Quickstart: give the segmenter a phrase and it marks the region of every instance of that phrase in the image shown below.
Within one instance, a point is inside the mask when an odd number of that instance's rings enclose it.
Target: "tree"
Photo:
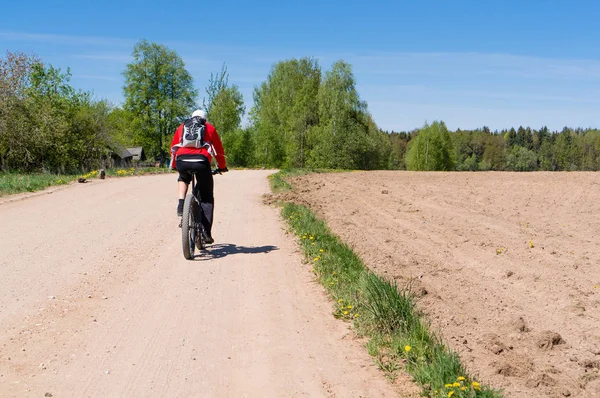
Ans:
[[[208,98],[208,102],[204,98],[204,106],[207,111],[209,120],[217,129],[222,136],[224,136],[240,127],[242,118],[245,112],[244,98],[236,85],[229,86],[229,75],[224,64],[221,71],[218,75],[211,74],[209,84],[206,88]]]
[[[206,87],[206,91],[208,98],[203,98],[203,107],[206,111],[208,115],[211,112],[215,99],[222,89],[228,87],[229,75],[226,64],[223,64],[219,73],[215,74],[211,73],[208,86]]]
[[[266,81],[256,88],[254,94],[254,105],[250,113],[253,129],[256,135],[256,156],[261,165],[266,165],[278,167],[285,166],[304,167],[309,149],[307,141],[309,133],[313,127],[317,125],[319,121],[317,96],[321,77],[321,70],[316,60],[309,58],[285,60],[278,63],[272,68]]]
[[[426,124],[419,132],[415,139],[409,143],[408,150],[406,154],[406,162],[408,170],[425,171],[429,170],[444,171],[449,171],[454,169],[454,153],[450,134],[444,122],[440,122],[436,121],[430,125]]]
[[[356,84],[351,65],[341,60],[333,64],[331,70],[327,71],[318,93],[319,115],[319,125],[310,132],[309,141],[311,147],[310,166],[317,167],[352,169],[360,168],[361,163],[370,151],[370,147],[373,143],[369,138],[368,122],[370,117],[366,118],[366,103],[361,101],[355,86]]]
[[[514,171],[533,171],[537,168],[537,164],[538,160],[537,155],[533,151],[519,145],[515,145],[507,157],[507,169]]]
[[[164,137],[173,133],[175,129],[191,112],[195,107],[195,100],[197,96],[197,91],[193,86],[193,79],[185,67],[183,60],[173,51],[162,45],[143,40],[135,45],[133,51],[134,61],[129,64],[124,72],[125,80],[124,93],[126,101],[124,108],[133,116],[132,125],[139,140],[144,143],[147,153],[162,161],[166,160],[165,151],[169,143]]]

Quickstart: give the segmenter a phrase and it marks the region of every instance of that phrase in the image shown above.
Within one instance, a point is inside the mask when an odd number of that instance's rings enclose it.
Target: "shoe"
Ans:
[[[183,215],[183,208],[179,208],[178,206],[177,211],[177,215],[178,217],[182,217]]]
[[[210,244],[214,243],[214,240],[210,234],[204,233],[204,239],[205,243]]]

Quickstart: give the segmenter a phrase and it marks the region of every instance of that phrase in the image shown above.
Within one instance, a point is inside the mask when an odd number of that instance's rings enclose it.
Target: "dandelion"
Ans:
[[[445,388],[450,388],[454,385],[451,384],[445,384]]]
[[[356,313],[354,314],[354,318],[356,318],[360,316],[358,315],[360,314]]]
[[[330,285],[334,285],[334,282],[330,282]]]
[[[455,382],[451,385],[454,387],[460,387],[460,383],[456,382]]]
[[[322,253],[325,251],[322,249],[321,249],[318,251]]]
[[[451,397],[455,393],[453,389],[452,391],[448,392],[448,395],[446,396]]]
[[[461,386],[461,391],[466,391],[467,389],[466,385],[465,387],[464,385],[462,388]]]
[[[342,303],[343,301],[343,299],[339,299],[338,302],[338,303]]]
[[[475,381],[473,381],[472,384],[472,386],[476,388],[480,387],[480,383],[479,383]]]
[[[310,240],[314,240],[314,237],[312,236],[309,237]]]
[[[318,261],[319,259],[319,257],[317,257],[312,260],[314,261]]]
[[[344,315],[348,315],[349,312],[348,311],[344,311],[343,313]]]
[[[411,346],[409,345],[405,345],[404,349],[407,353],[411,351]]]
[[[347,306],[348,309],[352,309],[353,307],[350,305]]]
[[[465,379],[465,377],[461,376],[460,376],[456,379],[459,381],[464,381]]]
[[[306,239],[307,238],[305,234],[304,236],[303,234],[302,239]]]
[[[315,242],[314,242],[310,245],[315,245]]]

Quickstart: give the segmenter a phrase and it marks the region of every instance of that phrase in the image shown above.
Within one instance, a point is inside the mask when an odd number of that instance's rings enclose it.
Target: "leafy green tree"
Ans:
[[[406,154],[406,162],[408,170],[424,171],[449,171],[454,169],[454,158],[453,147],[450,134],[444,122],[435,121],[430,125],[426,124],[419,132],[415,139],[409,143],[408,150]]]
[[[505,165],[505,161],[504,148],[506,144],[505,141],[501,135],[490,135],[485,139],[484,146],[484,151],[478,166],[478,170],[494,170],[496,171],[503,170]]]
[[[208,86],[206,88],[206,92],[209,98],[203,97],[203,107],[209,115],[211,111],[215,100],[215,99],[220,92],[225,88],[229,87],[229,75],[226,64],[223,64],[219,73],[215,74],[211,73]]]
[[[253,166],[255,163],[254,157],[255,153],[255,144],[253,132],[249,129],[243,129],[239,128],[230,132],[223,137],[223,143],[226,152],[228,164],[235,166],[248,167]]]
[[[111,110],[108,115],[108,123],[109,127],[112,132],[112,137],[116,142],[125,147],[137,146],[138,141],[136,141],[137,135],[134,133],[133,124],[134,117],[125,109],[117,107],[111,107]]]
[[[364,161],[372,154],[373,138],[370,134],[369,125],[371,120],[367,113],[366,103],[361,101],[355,86],[356,84],[351,65],[343,61],[337,61],[327,73],[319,89],[318,97],[319,109],[319,127],[311,131],[310,142],[311,146],[310,163],[313,167],[353,169],[359,169]]]
[[[245,112],[245,107],[242,95],[236,85],[230,86],[232,87],[223,88],[215,98],[211,107],[211,111],[208,115],[210,120],[221,134],[225,136],[236,129],[240,127],[242,118]]]
[[[532,171],[536,170],[538,161],[537,156],[533,151],[515,144],[510,153],[507,157],[507,169],[514,171]]]
[[[189,115],[194,108],[197,91],[193,86],[193,79],[186,69],[183,61],[177,53],[162,45],[143,40],[135,45],[133,51],[133,61],[129,64],[124,72],[125,80],[124,93],[126,101],[124,107],[133,117],[132,126],[139,140],[144,143],[147,153],[162,161],[166,159],[165,151],[170,143],[164,137],[173,133],[178,124]]]
[[[7,53],[6,59],[0,59],[0,154],[1,164],[3,170],[73,172],[99,166],[112,132],[106,122],[109,108],[105,102],[92,100],[90,93],[76,91],[70,84],[70,71],[64,72],[50,65],[44,65],[37,57]]]
[[[266,81],[254,90],[254,107],[250,113],[253,126],[257,138],[256,155],[260,164],[279,167],[284,166],[304,167],[309,149],[307,138],[311,129],[318,124],[318,106],[317,97],[321,76],[321,70],[316,60],[309,58],[285,60],[276,64],[272,69]]]

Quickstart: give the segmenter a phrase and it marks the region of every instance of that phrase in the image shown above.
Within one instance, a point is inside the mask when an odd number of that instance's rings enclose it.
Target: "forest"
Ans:
[[[8,52],[0,60],[0,169],[4,172],[27,172],[76,173],[106,166],[110,158],[123,147],[142,146],[149,158],[165,165],[169,154],[169,144],[176,127],[198,107],[206,108],[209,121],[216,127],[223,141],[229,166],[255,168],[292,168],[370,170],[380,169],[403,170],[488,171],[571,171],[600,169],[600,129],[564,127],[561,131],[551,131],[545,126],[534,128],[521,126],[494,132],[485,126],[474,130],[449,131],[443,121],[436,121],[410,131],[384,131],[379,128],[357,90],[352,65],[340,59],[324,71],[315,58],[286,59],[274,64],[263,82],[254,88],[252,107],[246,110],[244,99],[225,66],[210,76],[208,85],[203,91],[197,88],[181,57],[174,51],[160,44],[142,40],[133,47],[131,62],[124,69],[123,103],[118,105],[94,97],[93,93],[75,89],[70,82],[71,74],[44,62],[35,55]]]

